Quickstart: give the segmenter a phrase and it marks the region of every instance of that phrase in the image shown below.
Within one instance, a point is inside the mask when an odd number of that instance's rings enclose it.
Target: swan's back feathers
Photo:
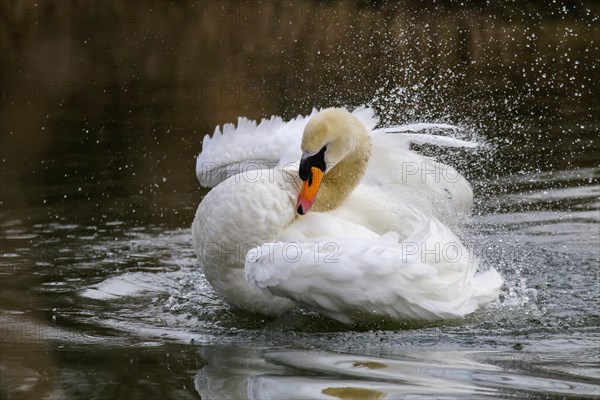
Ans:
[[[392,232],[377,238],[348,238],[312,243],[272,243],[253,249],[248,255],[245,268],[247,280],[252,284],[275,295],[288,298],[301,305],[312,309],[345,323],[365,317],[391,317],[397,319],[416,319],[435,320],[461,317],[497,297],[502,280],[498,273],[493,269],[475,274],[479,264],[451,231],[438,221],[431,219],[410,237],[399,243],[397,234]]]

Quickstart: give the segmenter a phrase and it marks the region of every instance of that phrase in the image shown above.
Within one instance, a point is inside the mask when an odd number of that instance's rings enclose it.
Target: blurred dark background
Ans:
[[[155,223],[187,227],[203,194],[194,177],[194,159],[201,148],[201,138],[219,124],[235,121],[238,116],[261,118],[276,114],[288,117],[310,112],[312,107],[370,104],[378,109],[385,123],[440,121],[458,124],[485,135],[497,151],[470,171],[470,178],[480,179],[527,171],[598,167],[598,55],[598,4],[594,2],[518,2],[386,1],[138,1],[91,1],[5,0],[0,3],[0,98],[1,218],[35,222],[58,220],[92,224],[120,219],[130,225]]]

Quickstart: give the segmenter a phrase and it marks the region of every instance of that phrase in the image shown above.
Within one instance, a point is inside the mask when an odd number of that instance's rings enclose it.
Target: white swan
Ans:
[[[199,205],[192,227],[193,243],[206,277],[216,291],[234,307],[268,315],[277,315],[297,305],[308,307],[345,323],[368,316],[433,320],[463,316],[497,297],[503,279],[494,269],[477,273],[477,262],[449,227],[468,212],[472,204],[472,191],[467,181],[454,169],[410,150],[410,143],[427,143],[449,146],[472,147],[476,144],[443,136],[411,133],[405,131],[453,128],[445,125],[422,124],[399,128],[373,129],[378,122],[370,108],[360,108],[351,113],[342,109],[327,109],[286,123],[276,116],[259,124],[240,118],[237,128],[225,124],[222,135],[218,127],[212,138],[206,136],[197,163],[196,174],[203,186],[214,187]]]

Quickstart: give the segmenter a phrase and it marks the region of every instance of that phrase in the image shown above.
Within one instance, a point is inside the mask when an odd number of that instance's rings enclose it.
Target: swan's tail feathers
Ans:
[[[438,222],[429,222],[425,227],[400,243],[396,233],[368,239],[343,239],[312,243],[294,243],[288,242],[268,243],[251,251],[245,265],[246,278],[251,284],[279,296],[288,298],[300,305],[312,309],[344,323],[363,318],[384,318],[420,320],[434,320],[460,318],[497,297],[502,278],[493,269],[482,274],[476,274],[477,264],[471,254],[447,228]]]
[[[386,135],[398,135],[403,139],[415,144],[426,144],[444,147],[455,147],[470,148],[477,147],[479,143],[458,139],[449,135],[454,135],[463,132],[465,129],[453,125],[437,123],[416,123],[407,125],[384,128],[377,130],[378,133]]]

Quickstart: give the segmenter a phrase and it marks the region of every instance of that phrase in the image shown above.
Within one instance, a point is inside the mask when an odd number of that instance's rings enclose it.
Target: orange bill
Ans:
[[[308,180],[303,182],[303,185],[298,197],[297,206],[296,206],[298,214],[303,215],[307,213],[310,209],[315,200],[321,183],[323,178],[324,174],[322,170],[316,167],[311,167],[311,176]]]

